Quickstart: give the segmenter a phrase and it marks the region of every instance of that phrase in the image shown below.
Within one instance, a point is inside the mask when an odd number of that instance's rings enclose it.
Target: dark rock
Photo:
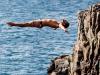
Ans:
[[[56,58],[53,60],[51,65],[48,70],[48,74],[51,75],[99,75],[100,63],[100,3],[98,3],[92,6],[87,10],[83,11],[80,12],[78,16],[78,36],[77,40],[73,49],[73,54],[68,56],[68,55],[61,56]]]
[[[51,75],[62,75],[69,74],[69,68],[70,62],[69,64],[70,60],[68,55],[63,55],[59,57],[58,57],[53,60],[51,65],[48,70],[48,74]]]

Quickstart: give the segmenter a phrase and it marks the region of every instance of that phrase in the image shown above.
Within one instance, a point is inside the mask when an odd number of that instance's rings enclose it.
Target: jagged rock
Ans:
[[[72,75],[99,75],[99,59],[98,61],[100,54],[100,39],[98,35],[100,35],[100,3],[97,4],[92,6],[91,6],[89,10],[86,10],[79,13],[78,20],[78,36],[77,40],[78,46],[79,47],[78,50],[75,48],[74,47],[74,52],[78,52],[76,53],[74,53],[74,57],[74,58],[77,59],[72,62],[77,65],[76,71],[73,71]],[[81,54],[78,54],[80,52],[81,50]],[[79,67],[81,68],[79,68],[77,72],[77,69]],[[75,57],[76,55],[78,56],[76,57]]]
[[[58,57],[53,60],[51,65],[49,69],[48,70],[48,74],[51,75],[62,75],[69,74],[69,68],[70,62],[69,64],[70,60],[68,55],[63,55],[59,57]]]
[[[63,56],[61,56],[57,58],[55,58],[52,62],[52,64],[48,70],[48,74],[51,75],[99,75],[99,71],[100,67],[99,62],[100,64],[100,3],[96,3],[98,4],[91,6],[88,10],[82,11],[79,13],[78,18],[78,35],[77,40],[73,49],[73,54],[68,56],[68,55],[66,56],[61,57]]]

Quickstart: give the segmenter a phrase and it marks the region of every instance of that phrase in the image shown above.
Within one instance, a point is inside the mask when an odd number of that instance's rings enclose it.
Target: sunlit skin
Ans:
[[[61,22],[59,22],[54,19],[42,19],[40,20],[34,20],[30,22],[17,23],[15,22],[10,22],[6,23],[10,26],[14,26],[23,27],[32,27],[41,28],[47,26],[55,29],[60,28],[66,32],[67,30],[65,29],[69,27],[69,25],[68,21],[63,19],[63,21]]]

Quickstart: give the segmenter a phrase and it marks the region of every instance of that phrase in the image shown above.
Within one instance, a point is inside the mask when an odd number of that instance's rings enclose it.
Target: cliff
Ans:
[[[81,11],[78,15],[78,35],[77,40],[73,49],[73,53],[70,55],[63,55],[54,59],[52,62],[52,63],[48,69],[48,75],[99,75],[100,63],[100,3],[96,3],[98,4],[93,5],[87,10]]]

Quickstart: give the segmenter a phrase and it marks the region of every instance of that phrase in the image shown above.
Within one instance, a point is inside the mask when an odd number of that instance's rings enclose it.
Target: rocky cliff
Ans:
[[[100,3],[96,3],[98,4],[93,5],[87,10],[81,11],[78,15],[78,35],[77,40],[73,49],[73,53],[70,55],[63,55],[54,59],[52,62],[52,63],[48,69],[48,75],[99,75],[99,71],[100,67],[99,68],[100,60]]]

